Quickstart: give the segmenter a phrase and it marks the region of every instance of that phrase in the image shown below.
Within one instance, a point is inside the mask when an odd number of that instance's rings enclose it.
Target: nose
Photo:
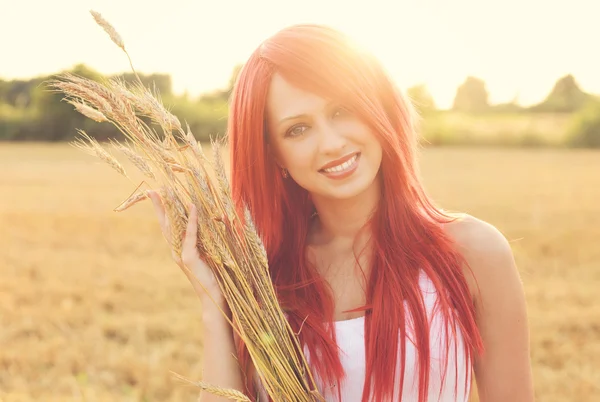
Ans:
[[[320,151],[324,154],[330,154],[335,155],[340,153],[345,148],[347,141],[343,134],[334,126],[329,122],[324,122],[321,126],[319,131],[319,135],[320,143],[319,141]]]

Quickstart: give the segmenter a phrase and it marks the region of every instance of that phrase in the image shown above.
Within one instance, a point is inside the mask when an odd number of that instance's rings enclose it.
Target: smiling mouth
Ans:
[[[348,160],[336,166],[330,168],[322,169],[321,168],[320,172],[327,173],[341,173],[349,170],[353,168],[357,161],[361,153],[357,153]]]

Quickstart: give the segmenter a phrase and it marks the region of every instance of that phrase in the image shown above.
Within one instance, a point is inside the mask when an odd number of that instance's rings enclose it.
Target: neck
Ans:
[[[349,199],[335,199],[322,197],[313,195],[313,200],[317,213],[314,225],[314,242],[320,244],[346,240],[353,241],[371,217],[377,206],[380,198],[380,187],[377,179],[372,186],[359,195]]]

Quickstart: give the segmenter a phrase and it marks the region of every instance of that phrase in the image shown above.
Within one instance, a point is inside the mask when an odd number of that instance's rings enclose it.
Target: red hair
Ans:
[[[442,227],[452,218],[433,204],[425,193],[419,179],[416,159],[417,139],[414,123],[415,115],[410,104],[395,87],[380,64],[368,53],[355,46],[339,31],[321,25],[296,25],[282,30],[267,40],[253,53],[240,72],[231,97],[228,130],[230,144],[232,189],[235,203],[247,205],[266,247],[272,279],[281,305],[301,343],[313,358],[310,364],[314,373],[325,382],[339,384],[344,375],[338,354],[333,325],[334,302],[329,287],[307,260],[305,252],[310,216],[314,209],[308,192],[289,179],[285,181],[267,150],[266,102],[271,78],[276,71],[293,84],[325,97],[339,100],[371,127],[381,143],[383,151],[381,166],[378,178],[381,182],[381,197],[376,211],[365,228],[372,231],[372,261],[367,283],[365,314],[366,378],[362,400],[367,401],[371,396],[378,401],[392,398],[396,380],[404,378],[404,358],[400,359],[400,374],[395,371],[398,356],[405,356],[405,344],[397,339],[405,339],[407,320],[412,322],[417,356],[420,402],[427,399],[430,362],[429,323],[418,281],[421,270],[428,275],[438,292],[438,308],[443,316],[447,334],[456,337],[458,329],[463,337],[468,379],[474,356],[482,350],[482,341],[476,324],[474,308],[463,269],[466,263]],[[246,384],[252,398],[256,395],[255,378],[247,349],[240,342],[238,357],[246,375]],[[446,358],[451,347],[446,340]]]

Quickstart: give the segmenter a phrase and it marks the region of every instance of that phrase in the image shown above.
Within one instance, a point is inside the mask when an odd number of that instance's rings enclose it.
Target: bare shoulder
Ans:
[[[476,311],[476,320],[484,345],[484,352],[475,359],[474,369],[479,397],[480,401],[509,401],[532,402],[534,397],[529,344],[529,333],[526,301],[523,285],[513,255],[509,241],[497,228],[486,222],[468,215],[463,215],[454,222],[447,224],[445,228],[464,257],[466,263],[465,276],[468,282]]]
[[[461,214],[456,220],[446,225],[446,230],[459,247],[461,247],[463,252],[468,253],[471,257],[475,257],[483,255],[487,257],[494,256],[506,256],[506,253],[511,253],[510,245],[506,237],[494,226],[487,222],[467,214]]]
[[[504,234],[494,226],[487,222],[467,214],[462,214],[458,219],[446,225],[445,229],[453,240],[465,259],[468,267],[465,267],[465,273],[471,289],[471,294],[475,297],[479,292],[484,290],[488,293],[502,291],[503,284],[509,285],[516,280],[520,282],[510,243]]]

